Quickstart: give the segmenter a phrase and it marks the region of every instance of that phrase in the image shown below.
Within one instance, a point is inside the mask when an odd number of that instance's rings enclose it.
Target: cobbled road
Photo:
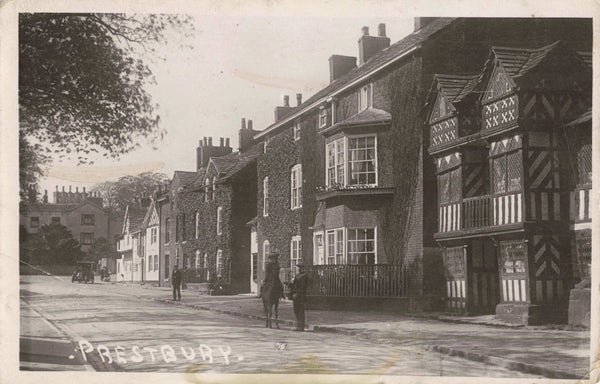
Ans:
[[[110,284],[72,284],[68,278],[47,276],[22,276],[20,288],[21,302],[21,369],[34,370],[80,370],[85,369],[148,372],[274,373],[365,374],[514,377],[535,377],[493,366],[427,351],[415,343],[372,340],[337,334],[313,332],[294,332],[283,326],[281,330],[264,328],[264,322],[155,301],[148,297],[137,296]]]

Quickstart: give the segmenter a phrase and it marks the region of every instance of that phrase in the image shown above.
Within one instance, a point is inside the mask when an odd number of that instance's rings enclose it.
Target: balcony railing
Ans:
[[[471,198],[467,198],[463,199],[462,203],[463,221],[461,229],[469,229],[487,227],[491,225],[492,210],[491,197],[490,195],[484,195]]]
[[[378,265],[317,265],[305,267],[309,276],[308,295],[313,296],[346,297],[406,297],[408,290],[408,282],[406,269],[399,265],[376,264]]]

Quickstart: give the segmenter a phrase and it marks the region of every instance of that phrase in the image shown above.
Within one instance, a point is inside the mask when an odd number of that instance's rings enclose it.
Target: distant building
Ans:
[[[82,251],[87,252],[94,241],[100,238],[105,238],[110,244],[114,245],[114,232],[119,220],[111,218],[107,209],[103,208],[103,199],[95,193],[87,193],[84,188],[81,193],[77,188],[74,193],[70,187],[68,193],[63,188],[60,192],[57,186],[54,195],[54,203],[49,203],[47,191],[45,192],[41,203],[27,204],[20,215],[20,225],[29,233],[36,234],[41,226],[54,223],[63,225],[71,232],[73,236],[80,243]]]

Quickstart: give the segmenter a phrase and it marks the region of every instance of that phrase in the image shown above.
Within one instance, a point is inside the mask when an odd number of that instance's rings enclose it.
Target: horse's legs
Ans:
[[[268,306],[269,305],[264,302],[263,303],[263,308],[266,318],[266,320],[265,327],[269,327],[269,321]]]
[[[271,328],[272,328],[272,314],[273,308],[271,303],[269,303],[268,312],[268,327]]]
[[[278,300],[275,304],[275,315],[276,325],[277,329],[281,329],[280,328],[278,324]]]

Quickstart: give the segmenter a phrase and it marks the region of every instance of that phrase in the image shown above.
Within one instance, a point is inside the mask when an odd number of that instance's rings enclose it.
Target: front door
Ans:
[[[476,314],[494,314],[496,306],[500,300],[499,288],[498,259],[496,251],[496,247],[490,239],[473,239],[469,248],[469,298],[468,303],[469,309],[469,313]]]

